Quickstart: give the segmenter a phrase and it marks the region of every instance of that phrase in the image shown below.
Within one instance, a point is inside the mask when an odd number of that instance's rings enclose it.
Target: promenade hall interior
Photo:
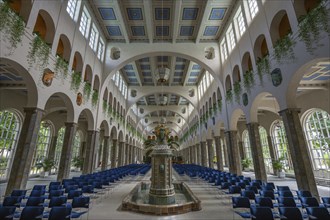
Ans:
[[[14,0],[8,1],[0,0],[0,218],[23,219],[31,197],[36,197],[38,188],[42,198],[42,219],[51,219],[50,192],[58,182],[61,194],[67,201],[60,206],[70,212],[65,219],[190,219],[264,219],[270,209],[274,219],[283,219],[286,212],[298,210],[303,219],[319,219],[314,212],[329,216],[330,178],[330,10],[330,0],[87,0]],[[202,210],[176,215],[169,210],[166,216],[145,214],[122,210],[122,200],[140,181],[149,181],[151,175],[149,154],[145,149],[145,141],[155,138],[154,129],[160,124],[168,127],[171,137],[180,144],[171,157],[173,168],[173,181],[186,183],[201,203]],[[89,198],[84,207],[85,213],[77,211],[67,187],[75,184],[78,197]],[[249,206],[241,208],[235,202],[237,197],[248,197]],[[261,210],[260,198],[271,197],[272,206]],[[293,197],[294,203],[287,211],[281,197]],[[93,179],[105,174],[109,175],[100,182]],[[245,191],[253,191],[254,197],[249,198]],[[311,205],[305,197],[311,198],[317,205]],[[31,216],[25,219],[40,219],[40,212],[36,218]],[[283,196],[281,186],[287,186]],[[270,197],[264,191],[273,191]],[[1,214],[13,211],[14,215]],[[260,218],[258,211],[265,211]],[[314,206],[321,210],[315,211]]]

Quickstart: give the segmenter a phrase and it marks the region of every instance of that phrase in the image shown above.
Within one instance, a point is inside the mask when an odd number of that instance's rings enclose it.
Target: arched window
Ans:
[[[244,130],[242,136],[243,145],[244,151],[244,158],[249,159],[252,161],[253,161],[251,150],[251,148],[249,138],[249,134],[247,130]]]
[[[16,149],[21,123],[20,123],[18,115],[15,113],[10,111],[4,110],[5,111],[0,111],[0,179],[6,179],[10,169],[13,156]]]
[[[267,136],[267,132],[264,127],[260,126],[259,127],[259,131],[260,141],[261,143],[264,160],[266,171],[268,173],[273,173],[272,160],[270,153]]]
[[[304,123],[304,128],[312,160],[313,165],[315,170],[323,169],[330,170],[330,115],[326,112],[322,110],[318,109],[313,109],[306,115]]]
[[[277,120],[275,121],[274,121],[271,127],[271,135],[276,156],[277,160],[279,158],[284,158],[285,169],[290,172],[290,170],[293,171],[293,167],[291,157],[288,148],[288,143],[286,135],[284,126],[283,121]]]
[[[51,139],[51,125],[50,123],[46,121],[42,121],[40,127],[37,140],[37,144],[32,163],[30,174],[36,174],[40,173],[41,170],[39,170],[36,168],[36,164],[39,163],[43,162],[43,161],[47,156],[47,154],[49,147]]]
[[[59,165],[61,156],[61,153],[63,145],[65,131],[65,127],[63,127],[65,126],[61,127],[59,131],[58,130],[57,139],[54,157],[55,167],[57,167],[58,169]]]

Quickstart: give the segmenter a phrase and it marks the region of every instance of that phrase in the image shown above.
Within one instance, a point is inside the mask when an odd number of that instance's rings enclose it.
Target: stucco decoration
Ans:
[[[282,77],[281,70],[279,68],[275,68],[271,73],[272,84],[276,87],[280,85],[282,82]]]

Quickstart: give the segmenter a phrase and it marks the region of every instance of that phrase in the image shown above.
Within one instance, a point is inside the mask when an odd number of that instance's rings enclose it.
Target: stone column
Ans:
[[[120,141],[119,143],[118,150],[118,165],[117,165],[118,167],[123,165],[122,156],[123,158],[123,152],[124,142]]]
[[[56,135],[54,135],[51,139],[50,147],[47,158],[51,160],[54,160],[55,158],[55,149],[56,151],[57,140],[58,136]]]
[[[213,161],[214,155],[213,143],[213,139],[207,139],[208,155],[208,161],[209,167],[214,169],[214,165]]]
[[[216,149],[217,163],[217,169],[221,171],[225,170],[223,168],[223,164],[222,149],[220,136],[216,136],[214,137]]]
[[[196,155],[197,159],[196,163],[197,165],[201,165],[201,152],[200,145],[198,142],[196,145],[195,143],[196,149]]]
[[[268,133],[267,138],[267,140],[269,148],[270,156],[272,161],[276,160],[275,151],[272,140],[270,135]],[[275,174],[275,171],[274,166],[273,169],[273,174]],[[273,162],[272,165],[273,166]]]
[[[12,165],[11,172],[10,172],[6,190],[5,195],[9,195],[13,189],[25,189],[32,163],[33,156],[36,148],[37,143],[37,139],[41,121],[44,111],[38,108],[24,108],[25,115],[22,127],[18,141],[17,146]]]
[[[87,135],[86,148],[84,154],[84,162],[82,174],[88,174],[93,172],[93,165],[95,145],[96,147],[98,143],[98,133],[100,132],[93,130],[89,130],[91,131],[87,131]]]
[[[189,156],[190,160],[190,164],[194,163],[193,162],[193,147],[191,146],[189,146],[189,150],[190,158]]]
[[[254,167],[255,177],[256,179],[261,180],[266,182],[267,180],[267,176],[264,161],[261,142],[259,132],[259,124],[255,122],[252,122],[247,124],[248,131],[250,144]]]
[[[298,188],[300,190],[307,190],[311,192],[314,197],[319,198],[319,196],[313,171],[312,164],[309,156],[307,143],[306,143],[302,127],[300,123],[299,114],[300,113],[299,109],[289,108],[290,109],[281,110],[279,113],[282,117],[285,129],[287,136],[290,153],[292,160],[293,165]]]
[[[109,143],[110,137],[108,136],[104,136],[104,140],[103,151],[102,157],[101,170],[103,171],[107,169],[109,154]]]
[[[81,147],[79,153],[79,158],[82,159],[84,158],[84,153],[86,149],[86,141],[82,141],[84,142],[81,142]]]
[[[58,170],[57,181],[61,181],[69,177],[71,164],[72,149],[75,135],[77,127],[77,123],[73,123],[69,122],[71,123],[65,123],[65,131],[62,148],[60,161]]]
[[[125,165],[128,165],[129,163],[129,153],[130,153],[129,149],[129,145],[127,142],[125,145]]]
[[[117,148],[117,141],[116,139],[112,139],[111,155],[111,168],[115,168],[116,167],[116,163],[117,153],[116,154]]]
[[[238,175],[242,175],[241,158],[239,153],[239,149],[237,141],[237,131],[225,131],[226,140],[228,153],[229,165],[229,171]]]
[[[207,161],[207,152],[206,143],[205,141],[201,141],[200,143],[201,151],[201,162],[202,166],[207,167],[208,162]]]
[[[130,145],[130,152],[131,150],[130,155],[130,164],[133,164],[134,162],[134,158],[135,146],[134,145]]]
[[[238,141],[239,153],[241,158],[245,158],[245,154],[244,150],[243,141],[239,140],[241,141]]]

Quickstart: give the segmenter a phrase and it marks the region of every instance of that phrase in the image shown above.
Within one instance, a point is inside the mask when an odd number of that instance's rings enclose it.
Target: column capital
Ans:
[[[105,136],[103,137],[105,140],[110,139],[110,136]]]
[[[64,123],[66,127],[73,127],[79,125],[77,123],[73,122],[66,122]]]
[[[206,141],[208,145],[211,144],[212,144],[213,140],[214,139],[207,139]]]
[[[250,122],[245,124],[248,126],[259,126],[259,123],[257,122]]]
[[[23,109],[25,113],[32,112],[30,113],[39,112],[45,113],[45,110],[42,109],[37,107],[24,107]]]

